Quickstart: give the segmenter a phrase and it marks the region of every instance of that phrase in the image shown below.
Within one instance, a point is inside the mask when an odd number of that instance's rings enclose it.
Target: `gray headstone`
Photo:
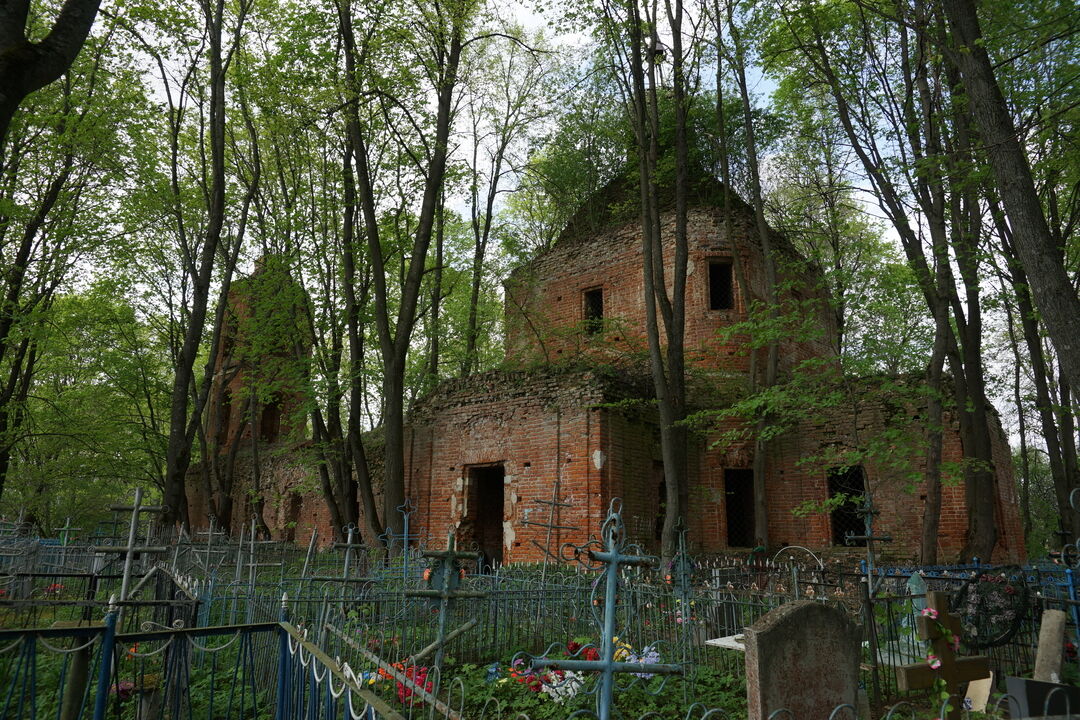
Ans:
[[[913,615],[904,614],[900,616],[899,626],[910,628],[914,627],[914,620],[918,615],[926,606],[926,600],[927,586],[924,577],[919,573],[915,571],[909,578],[906,584],[908,594],[912,596],[912,603],[915,611]]]
[[[776,710],[787,709],[796,720],[826,720],[839,704],[856,706],[859,675],[861,630],[844,611],[808,600],[786,604],[768,613],[745,631],[748,720],[767,720]]]
[[[1040,628],[1039,639],[1034,672],[1034,680],[1044,682],[1057,683],[1061,682],[1061,665],[1063,650],[1063,643],[1067,617],[1065,611],[1050,609],[1043,612]]]
[[[925,580],[921,574],[917,573],[913,573],[909,578],[906,585],[909,594],[913,596],[913,603],[916,611],[921,612],[926,606],[926,600],[927,586]]]

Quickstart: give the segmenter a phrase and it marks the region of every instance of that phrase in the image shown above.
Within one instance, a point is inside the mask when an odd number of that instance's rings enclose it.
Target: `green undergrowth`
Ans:
[[[522,712],[532,720],[564,718],[580,709],[595,709],[596,677],[587,677],[571,697],[556,699],[553,694],[537,687],[538,683],[530,682],[526,674],[516,671],[508,664],[483,665],[463,664],[458,666],[448,665],[445,677],[450,678],[444,685],[443,698],[448,692],[451,708],[462,709],[462,717],[513,717]],[[696,702],[707,708],[721,708],[731,717],[745,717],[747,712],[745,680],[722,671],[704,667],[696,667],[692,681],[679,677],[632,678],[625,675],[618,677],[614,705],[621,715],[634,718],[655,712],[660,717],[684,717],[688,708]]]

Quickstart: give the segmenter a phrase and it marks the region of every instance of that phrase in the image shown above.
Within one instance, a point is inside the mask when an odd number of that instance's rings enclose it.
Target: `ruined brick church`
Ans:
[[[616,180],[577,214],[552,246],[512,273],[505,285],[505,361],[501,369],[444,382],[414,404],[406,430],[406,496],[414,508],[410,532],[440,546],[448,532],[497,563],[536,561],[565,542],[582,542],[595,533],[612,498],[622,498],[624,520],[633,539],[654,550],[658,548],[664,495],[664,474],[647,365],[640,220],[635,206],[636,186]],[[877,511],[874,533],[892,537],[885,553],[910,558],[918,553],[923,511],[923,434],[917,405],[897,400],[873,381],[851,381],[858,388],[841,403],[811,411],[767,444],[765,489],[770,546],[800,545],[816,549],[844,546],[847,533],[861,534],[863,525],[854,502],[828,507],[830,497],[871,493]],[[750,207],[733,196],[731,221],[725,225],[722,187],[707,178],[698,182],[689,209],[689,254],[685,317],[689,404],[699,412],[723,407],[744,389],[755,366],[743,322],[752,303],[765,297],[763,256]],[[692,432],[688,458],[690,543],[694,552],[717,553],[754,546],[754,442],[728,433],[739,423],[731,418]],[[783,279],[781,303],[809,309],[814,332],[791,337],[780,344],[781,381],[809,360],[838,369],[835,320],[820,277],[780,234],[771,236]],[[299,527],[296,537],[306,537],[305,527],[327,523],[321,497],[298,464],[268,470],[278,502],[264,512],[270,527]],[[1025,554],[1008,442],[995,419],[993,429],[998,539],[994,560],[1018,562]],[[962,481],[943,486],[938,551],[942,559],[954,559],[963,544],[967,521]],[[962,459],[961,441],[955,420],[946,418],[943,454],[946,463]],[[912,443],[873,453],[874,441],[887,428],[906,428]],[[663,213],[664,238],[673,236],[674,209]],[[664,251],[669,269],[671,246]]]

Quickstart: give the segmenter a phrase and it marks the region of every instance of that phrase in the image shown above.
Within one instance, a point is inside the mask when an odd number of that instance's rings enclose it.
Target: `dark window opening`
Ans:
[[[482,571],[501,565],[503,561],[504,532],[504,488],[505,472],[503,464],[469,467],[469,491],[468,504],[462,526],[464,540],[475,544],[481,557]]]
[[[864,472],[861,465],[833,468],[828,471],[828,491],[830,500],[843,497],[843,502],[835,506],[830,515],[832,526],[832,539],[834,545],[846,545],[845,538],[848,533],[858,536],[865,536],[865,522],[860,512],[865,492]],[[855,540],[850,544],[858,546],[866,546],[866,540]]]
[[[587,334],[592,335],[600,333],[603,327],[604,305],[602,288],[597,288],[584,292],[584,310],[585,330]]]
[[[724,469],[725,511],[727,530],[727,546],[732,547],[753,547],[755,543],[754,496],[753,469]]]
[[[261,440],[272,443],[276,441],[280,433],[281,417],[281,408],[280,399],[275,398],[263,406],[260,418],[259,431],[259,436]]]
[[[733,282],[732,265],[730,261],[710,261],[709,266],[709,309],[714,310],[722,310],[733,309],[734,305]]]

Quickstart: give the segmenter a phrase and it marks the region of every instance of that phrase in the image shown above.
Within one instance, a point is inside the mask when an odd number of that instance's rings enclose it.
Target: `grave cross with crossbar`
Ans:
[[[436,638],[432,644],[412,656],[413,663],[435,651],[434,667],[441,668],[445,646],[453,639],[476,626],[477,621],[471,620],[460,627],[448,633],[446,628],[451,602],[457,599],[486,597],[487,593],[481,592],[459,590],[459,560],[476,558],[474,553],[456,551],[454,534],[450,532],[447,539],[447,550],[423,552],[423,556],[436,561],[432,569],[431,590],[416,590],[405,592],[405,596],[427,598],[437,601],[437,617]]]
[[[949,613],[948,593],[931,591],[927,595],[927,610],[917,618],[918,638],[931,641],[934,655],[941,664],[936,669],[926,662],[897,667],[898,689],[902,691],[932,688],[939,677],[943,680],[950,698],[949,720],[960,720],[961,703],[955,701],[961,684],[990,676],[989,661],[985,656],[956,658],[953,638],[960,638],[960,619]]]
[[[658,564],[658,558],[635,553],[636,548],[626,542],[625,528],[621,516],[621,500],[617,498],[611,501],[607,518],[602,528],[602,541],[594,540],[585,546],[574,546],[575,556],[584,553],[603,571],[604,593],[603,616],[598,660],[533,658],[531,665],[533,671],[556,670],[598,673],[597,714],[600,720],[609,720],[611,716],[616,674],[624,673],[674,675],[684,673],[682,666],[674,664],[636,662],[615,661],[615,632],[619,575],[623,568],[631,566],[655,568]]]

